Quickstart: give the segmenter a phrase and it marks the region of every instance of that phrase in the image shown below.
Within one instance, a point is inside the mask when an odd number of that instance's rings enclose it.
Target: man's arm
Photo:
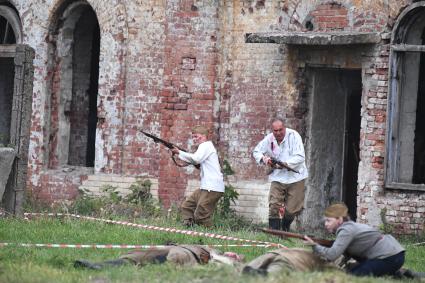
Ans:
[[[268,136],[267,136],[261,141],[260,141],[254,149],[253,152],[253,156],[257,163],[259,164],[264,163],[262,164],[266,164],[266,162],[264,160],[265,155],[264,155],[267,151],[268,140]]]
[[[198,148],[195,153],[190,153],[179,150],[179,154],[178,156],[181,160],[194,164],[200,164],[210,156],[215,150],[214,148],[210,146],[206,142],[199,145]]]
[[[290,150],[290,154],[289,158],[285,161],[290,168],[295,168],[302,164],[305,160],[305,154],[304,147],[301,136],[296,132],[294,131],[289,137]]]
[[[317,254],[326,259],[330,261],[334,261],[344,253],[348,246],[351,242],[353,238],[353,234],[352,232],[345,229],[342,229],[338,234],[336,239],[332,246],[328,248],[320,245],[317,245],[313,246],[313,251]]]

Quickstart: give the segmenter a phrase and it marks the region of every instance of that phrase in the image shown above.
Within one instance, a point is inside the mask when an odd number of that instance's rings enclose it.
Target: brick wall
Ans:
[[[161,93],[161,136],[175,141],[187,148],[194,150],[188,143],[191,128],[195,125],[201,124],[213,130],[216,117],[214,109],[215,93],[214,84],[216,80],[217,56],[216,41],[217,37],[218,21],[217,9],[212,5],[198,1],[168,1],[166,8],[166,35],[164,45],[164,83]],[[176,167],[170,160],[170,153],[162,150],[160,158],[161,165],[159,175],[159,189],[158,193],[163,202],[167,206],[172,202],[180,201],[183,197],[187,185],[188,171]]]
[[[348,12],[347,8],[340,4],[335,2],[330,3],[318,5],[309,15],[311,16],[311,30],[320,31],[342,30],[348,27]]]

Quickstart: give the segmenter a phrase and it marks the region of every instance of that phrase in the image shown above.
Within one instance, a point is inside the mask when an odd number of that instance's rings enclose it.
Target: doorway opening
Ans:
[[[308,157],[310,166],[309,171],[309,179],[310,195],[309,200],[311,207],[316,207],[323,212],[324,207],[335,202],[342,201],[348,206],[351,219],[356,220],[357,200],[357,190],[359,155],[361,95],[362,91],[361,70],[321,68],[310,68],[307,75],[310,79],[311,96],[310,105],[310,119],[309,150]],[[321,215],[320,211],[316,211]]]

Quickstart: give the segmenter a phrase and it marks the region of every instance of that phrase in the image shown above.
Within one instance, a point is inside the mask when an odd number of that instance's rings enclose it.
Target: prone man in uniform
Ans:
[[[212,142],[208,138],[208,129],[201,126],[197,126],[192,129],[192,136],[195,143],[198,147],[195,153],[188,153],[175,148],[172,149],[173,154],[178,154],[179,159],[192,164],[199,164],[201,181],[200,188],[187,197],[180,207],[183,219],[183,223],[188,226],[192,226],[194,223],[208,227],[212,225],[212,221],[211,217],[219,200],[223,195],[225,187],[217,152]]]
[[[232,252],[228,252],[222,253],[214,249],[198,245],[171,245],[169,246],[156,249],[140,250],[133,250],[121,256],[117,259],[109,260],[96,263],[81,259],[74,262],[74,267],[79,268],[79,267],[99,270],[104,268],[131,264],[139,266],[143,266],[147,264],[159,264],[167,262],[182,266],[191,266],[199,264],[201,265],[210,263],[211,262],[233,265],[241,261],[244,257]]]
[[[250,262],[242,269],[242,273],[247,274],[252,274],[267,275],[271,273],[280,273],[285,271],[289,272],[292,271],[307,272],[324,270],[330,268],[336,268],[336,265],[327,262],[308,250],[297,248],[281,248],[269,252],[256,258]]]
[[[300,213],[304,204],[304,192],[305,188],[304,184],[308,174],[305,162],[305,155],[303,143],[301,137],[297,131],[285,127],[284,120],[277,118],[271,122],[272,133],[268,134],[255,148],[253,152],[253,156],[258,164],[264,164],[270,166],[275,169],[268,175],[271,182],[269,197],[269,225],[271,229],[289,231],[290,226],[296,215]],[[273,165],[272,157],[294,171],[290,171],[283,167]]]

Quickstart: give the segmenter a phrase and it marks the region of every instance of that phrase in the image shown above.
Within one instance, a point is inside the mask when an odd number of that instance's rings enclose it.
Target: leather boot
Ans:
[[[272,229],[276,230],[280,230],[280,219],[278,218],[269,218],[269,228]]]
[[[89,261],[81,259],[80,260],[76,260],[74,263],[74,268],[86,268],[95,270],[99,270],[102,269],[102,265],[101,265],[97,263],[93,263]]]
[[[293,221],[295,217],[295,216],[288,213],[285,213],[284,218],[282,220],[281,229],[284,231],[288,231],[290,230],[290,226]]]
[[[106,267],[120,266],[128,263],[129,262],[123,259],[118,259],[101,262],[97,263],[93,263],[89,261],[81,259],[80,260],[76,260],[74,263],[74,267],[77,268],[86,268],[96,270],[100,270]]]

